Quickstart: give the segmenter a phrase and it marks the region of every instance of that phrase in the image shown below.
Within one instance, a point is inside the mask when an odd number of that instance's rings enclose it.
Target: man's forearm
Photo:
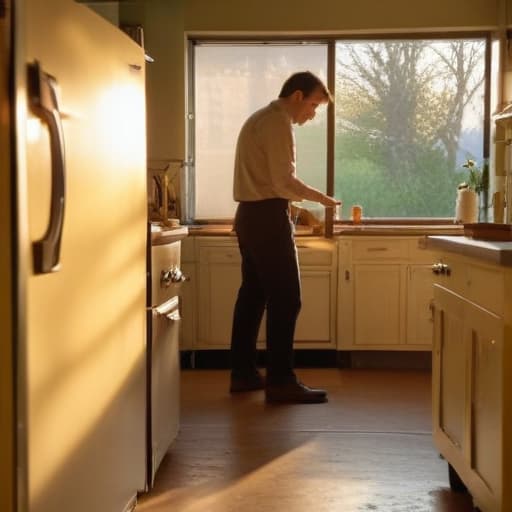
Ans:
[[[300,197],[305,200],[309,200],[323,204],[328,200],[329,200],[329,196],[328,196],[317,189],[306,184],[301,180],[291,175],[289,177],[283,185],[285,189]]]

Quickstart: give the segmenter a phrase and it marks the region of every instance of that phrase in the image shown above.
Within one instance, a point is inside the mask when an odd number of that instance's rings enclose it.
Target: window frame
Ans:
[[[195,78],[194,74],[195,66],[194,54],[196,45],[217,45],[221,46],[240,45],[274,45],[295,43],[299,45],[306,43],[327,45],[327,86],[335,98],[335,61],[336,43],[340,41],[385,41],[390,40],[483,39],[485,43],[484,84],[483,157],[488,159],[490,155],[491,117],[491,63],[492,35],[491,31],[439,31],[403,32],[395,31],[387,33],[370,32],[366,33],[314,34],[301,34],[230,35],[186,34],[187,52],[186,77],[187,81],[186,116],[186,140],[187,170],[181,184],[182,212],[182,220],[186,223],[231,223],[234,219],[203,219],[199,221],[195,217],[195,99],[194,94]],[[334,195],[335,177],[335,112],[334,103],[329,103],[327,110],[326,179],[326,194]],[[425,224],[435,222],[439,224],[454,222],[452,218],[440,217],[378,217],[371,220],[371,224]],[[333,225],[346,222],[326,217],[325,236],[332,236]]]

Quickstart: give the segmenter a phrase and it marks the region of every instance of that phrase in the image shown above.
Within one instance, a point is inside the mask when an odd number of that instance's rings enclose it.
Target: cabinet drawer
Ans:
[[[297,242],[298,257],[300,266],[332,266],[333,252],[331,249],[326,250],[314,248],[302,245]]]
[[[442,274],[436,275],[434,281],[445,288],[490,311],[498,315],[502,316],[504,312],[505,277],[503,271],[497,268],[471,264],[451,257],[443,255],[438,261],[445,264],[449,270],[449,274]]]
[[[503,272],[497,269],[482,266],[470,265],[468,273],[468,296],[469,300],[500,316],[504,314],[504,282],[505,278]]]
[[[373,240],[358,240],[353,242],[352,249],[352,256],[354,260],[362,261],[377,260],[404,259],[408,258],[408,240],[387,240],[376,238]]]
[[[297,243],[298,255],[300,266],[332,266],[334,250],[330,244],[324,244],[320,243],[314,246],[309,243]],[[239,249],[236,245],[235,247],[201,247],[199,253],[199,260],[201,264],[208,263],[213,263],[240,264],[241,260]]]
[[[466,263],[443,254],[441,257],[435,260],[436,264],[440,263],[446,265],[449,273],[434,275],[434,282],[455,293],[462,296],[467,297],[468,287],[468,267]]]
[[[238,247],[201,247],[200,252],[199,260],[200,264],[213,263],[240,264],[241,259]]]

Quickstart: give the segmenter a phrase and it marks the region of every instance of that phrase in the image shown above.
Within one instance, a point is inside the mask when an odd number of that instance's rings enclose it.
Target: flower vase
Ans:
[[[484,190],[479,192],[478,197],[479,201],[478,212],[478,222],[488,222],[488,201],[487,192]]]
[[[469,223],[475,223],[478,221],[479,213],[479,195],[473,190],[466,187],[464,188],[458,188],[457,195],[455,213],[455,222],[464,224]]]

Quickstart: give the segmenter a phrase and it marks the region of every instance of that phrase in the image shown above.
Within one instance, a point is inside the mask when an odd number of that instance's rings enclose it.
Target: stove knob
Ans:
[[[180,283],[185,281],[189,281],[191,279],[184,275],[179,267],[174,266],[166,270],[162,270],[160,280],[161,286],[165,287],[169,287],[171,283]]]
[[[162,270],[161,272],[160,281],[160,285],[163,287],[167,287],[171,285],[172,279],[171,274],[171,270]]]

